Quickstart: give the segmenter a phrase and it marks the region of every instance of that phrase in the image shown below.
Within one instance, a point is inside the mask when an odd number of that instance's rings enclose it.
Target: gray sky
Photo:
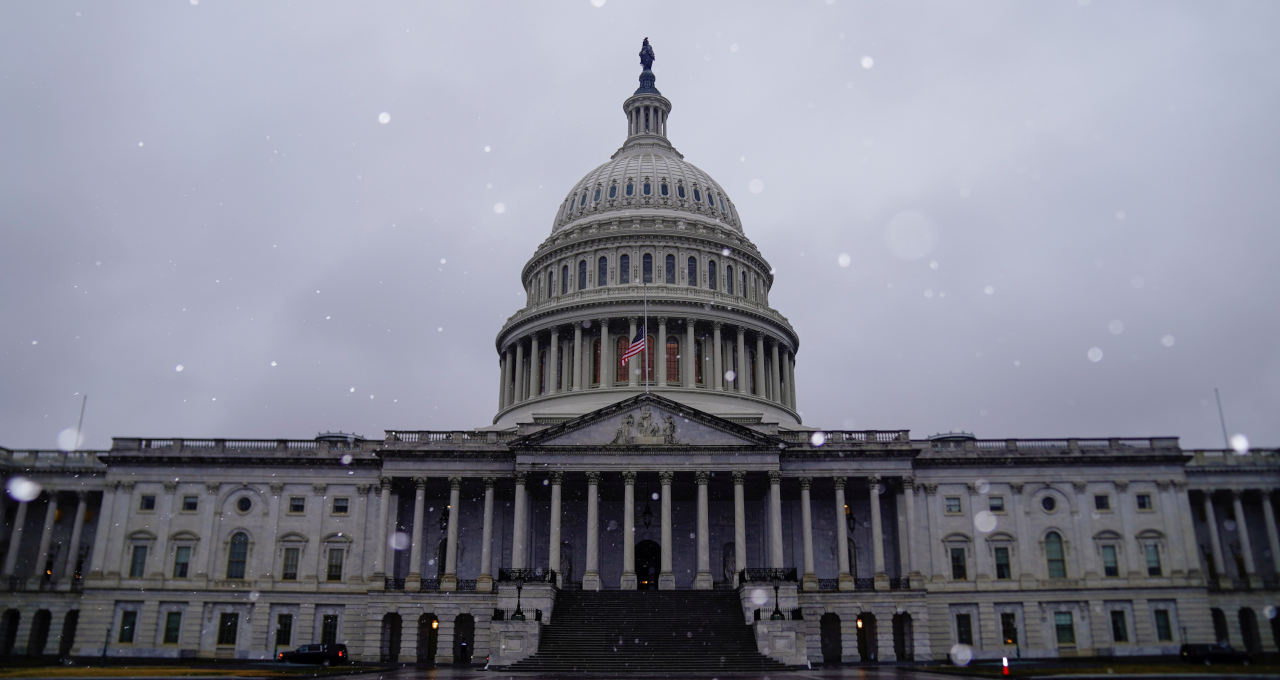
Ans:
[[[488,425],[497,406],[496,331],[524,301],[518,271],[546,235],[565,192],[624,141],[622,102],[636,87],[639,40],[648,35],[656,51],[657,86],[674,103],[669,134],[679,151],[722,183],[737,204],[747,233],[777,270],[771,302],[799,331],[798,400],[806,424],[831,428],[910,428],[918,436],[959,428],[986,437],[1181,436],[1186,447],[1223,446],[1212,388],[1221,387],[1228,428],[1259,446],[1280,445],[1280,272],[1276,218],[1280,213],[1280,4],[1272,2],[916,2],[670,3],[574,0],[562,3],[86,2],[0,4],[0,445],[52,449],[89,394],[84,445],[105,448],[111,436],[312,437],[318,430],[459,429]]]

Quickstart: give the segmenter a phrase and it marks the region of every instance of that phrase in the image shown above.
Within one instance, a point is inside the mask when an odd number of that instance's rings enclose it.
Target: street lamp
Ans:
[[[523,581],[523,576],[521,576],[516,578],[517,596],[517,606],[515,612],[511,615],[511,620],[516,621],[524,621],[526,617],[522,611],[521,604]]]
[[[785,618],[779,607],[779,581],[776,574],[773,580],[773,587],[775,595],[775,608],[770,616],[770,620],[784,620]]]

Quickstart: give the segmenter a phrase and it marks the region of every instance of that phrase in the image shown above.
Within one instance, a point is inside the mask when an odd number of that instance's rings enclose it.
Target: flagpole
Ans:
[[[647,281],[642,272],[642,289],[644,309],[642,335],[644,343],[643,358],[644,365],[642,377],[645,387],[645,392],[649,393],[649,373],[648,356],[651,349],[648,344],[647,337]]]

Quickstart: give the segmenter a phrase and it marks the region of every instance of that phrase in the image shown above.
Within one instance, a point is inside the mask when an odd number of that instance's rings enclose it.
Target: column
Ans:
[[[872,550],[875,579],[879,590],[879,583],[883,578],[885,589],[888,586],[883,547],[883,532],[880,501],[881,491],[880,479],[877,475],[868,478],[869,488],[872,536]]]
[[[483,480],[485,492],[484,501],[484,511],[482,532],[480,572],[477,581],[477,592],[490,592],[493,586],[492,571],[492,539],[495,478],[486,476]]]
[[[640,365],[643,358],[643,354],[634,356],[628,361],[627,368],[627,385],[631,387],[637,386],[639,382]],[[629,327],[628,344],[636,336],[638,331],[637,320],[635,317],[629,317]]]
[[[553,472],[550,477],[551,487],[550,514],[549,547],[548,569],[556,573],[558,577],[562,577],[561,570],[561,502],[563,478],[563,472]]]
[[[625,471],[623,475],[624,484],[623,533],[622,537],[623,547],[623,565],[620,583],[621,590],[636,590],[637,580],[634,570],[634,485],[636,474],[631,471]]]
[[[64,575],[67,581],[74,581],[76,577],[76,567],[79,556],[79,550],[87,508],[88,495],[86,491],[76,491],[77,504],[67,556]]]
[[[794,355],[789,352],[785,363],[787,374],[787,388],[788,404],[793,410],[797,409],[794,368]]]
[[[1273,565],[1276,574],[1280,576],[1280,536],[1278,536],[1270,489],[1262,488],[1262,505],[1269,547],[1271,552]]]
[[[530,366],[529,394],[530,398],[541,396],[541,371],[540,350],[538,334],[536,332],[531,335]]]
[[[601,587],[599,571],[599,556],[598,533],[599,524],[598,509],[598,489],[600,478],[600,472],[590,471],[586,473],[587,483],[587,512],[586,561],[582,587],[586,590],[600,591]]]
[[[526,485],[527,474],[523,472],[516,472],[514,478],[515,487],[514,492],[513,525],[512,560],[512,569],[525,569],[526,550],[525,546],[526,534]]]
[[[659,590],[671,590],[675,588],[674,577],[672,566],[672,528],[671,505],[671,487],[673,476],[672,471],[661,471],[659,477],[661,490],[660,505],[661,533],[661,557],[659,579]]]
[[[376,588],[384,587],[387,574],[386,565],[391,563],[393,553],[387,538],[391,484],[391,478],[382,476],[379,480],[380,489],[378,523],[376,531],[377,540],[373,556],[374,561],[372,579]]]
[[[769,471],[770,490],[769,495],[769,518],[770,534],[769,567],[773,569],[783,569],[783,551],[780,484],[782,477],[780,471]]]
[[[914,478],[909,476],[902,478],[902,482],[904,494],[904,504],[906,508],[906,533],[899,538],[904,548],[901,552],[903,561],[902,568],[904,572],[913,577],[919,573],[915,566],[913,551],[913,543],[916,525],[916,518]],[[912,584],[912,588],[918,587],[916,584]]]
[[[811,511],[811,493],[810,489],[812,481],[810,477],[803,477],[799,480],[801,491],[801,502],[803,549],[803,570],[801,582],[802,588],[806,590],[816,590],[818,586],[814,565],[813,538],[813,531]]]
[[[613,348],[610,336],[609,323],[608,318],[602,318],[599,322],[600,327],[601,347],[600,387],[613,387],[616,369],[614,365]]]
[[[714,322],[712,344],[713,346],[712,385],[715,390],[720,390],[724,389],[724,372],[722,356],[721,322]]]
[[[582,325],[576,322],[574,325],[573,365],[572,372],[573,387],[574,391],[582,391],[584,388],[584,375],[585,371],[581,370],[583,365]],[[568,387],[568,376],[564,380],[566,387]]]
[[[838,589],[844,591],[854,589],[854,581],[850,572],[847,530],[847,521],[845,492],[846,478],[836,476],[833,480],[834,484],[836,519],[835,529],[838,565]]]
[[[13,576],[24,528],[29,501],[19,501],[9,539],[9,544],[0,576],[9,577]]]
[[[508,347],[505,352],[504,375],[504,384],[505,404],[509,406],[515,403],[515,381],[514,376],[517,369],[515,351],[513,347]]]
[[[1203,493],[1203,506],[1210,537],[1213,569],[1219,582],[1226,578],[1223,556],[1217,523],[1212,500],[1212,492],[1206,489]]]
[[[732,471],[732,477],[734,488],[734,535],[735,557],[735,574],[736,584],[741,585],[742,572],[747,568],[746,559],[745,499],[744,494],[745,471]]]
[[[48,499],[45,516],[42,528],[36,562],[33,571],[33,576],[38,579],[43,578],[46,566],[51,539],[53,526],[57,511],[57,492],[51,489],[47,489]]]
[[[114,484],[107,483],[103,490],[101,503],[97,515],[98,519],[91,554],[91,565],[86,565],[90,574],[101,576],[105,570],[105,548],[107,535],[109,528],[109,521],[113,514],[113,504],[115,493]]]
[[[1238,490],[1231,490],[1231,495],[1236,523],[1236,530],[1239,537],[1245,570],[1245,577],[1252,587],[1261,585],[1256,573],[1255,563],[1245,514],[1242,503],[1242,492]]]
[[[734,385],[736,391],[740,393],[747,392],[746,386],[747,356],[745,350],[745,329],[740,326],[737,329],[736,349],[737,359],[734,367],[735,375]]]
[[[1174,480],[1157,480],[1156,485],[1159,492],[1160,513],[1165,533],[1169,540],[1167,547],[1168,563],[1166,574],[1175,577],[1184,577],[1187,570],[1185,560],[1187,552],[1184,542],[1188,536],[1182,532],[1181,520],[1176,509],[1179,508]],[[1194,531],[1189,535],[1194,539]]]
[[[754,395],[764,398],[766,395],[766,385],[764,339],[763,333],[757,332],[755,335],[755,358],[753,376]]]
[[[562,379],[560,369],[559,358],[560,344],[558,327],[553,327],[550,332],[550,342],[548,347],[547,376],[547,394],[557,394],[559,390],[559,384]],[[581,326],[577,324],[577,341],[580,345]]]
[[[460,519],[460,489],[462,481],[461,477],[453,476],[448,479],[450,490],[446,539],[446,551],[444,571],[440,586],[442,591],[452,591],[457,589],[457,550],[458,530]]]
[[[694,473],[697,486],[697,558],[694,588],[700,590],[710,590],[713,586],[713,578],[710,570],[709,547],[709,514],[708,491],[709,474],[705,471],[698,471]]]
[[[656,364],[653,372],[658,386],[665,386],[667,383],[667,373],[666,350],[667,341],[666,336],[666,317],[658,317],[658,327],[656,345],[653,353]]]
[[[516,342],[514,372],[515,370],[515,396],[514,401],[519,402],[523,401],[527,398],[526,385],[526,364],[524,352],[524,340],[519,338]]]
[[[507,357],[505,352],[501,352],[499,359],[500,366],[499,405],[500,410],[505,408],[508,402],[507,397],[508,371],[508,366]]]
[[[772,399],[777,402],[783,402],[781,395],[781,386],[779,358],[778,344],[776,340],[771,343],[771,373],[770,377],[772,384]]]
[[[699,359],[696,352],[695,321],[691,316],[685,320],[685,342],[682,351],[682,359],[684,367],[683,386],[687,388],[695,387],[696,371],[696,363]]]
[[[415,477],[413,481],[415,488],[413,519],[411,538],[410,560],[406,582],[407,590],[415,591],[420,590],[424,513],[426,477]]]

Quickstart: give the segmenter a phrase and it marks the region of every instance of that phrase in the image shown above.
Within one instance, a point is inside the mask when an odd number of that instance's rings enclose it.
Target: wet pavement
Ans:
[[[945,674],[885,666],[871,667],[844,666],[843,667],[763,673],[682,673],[620,674],[616,677],[635,678],[665,678],[680,679],[687,678],[727,680],[826,680],[849,679],[919,679],[956,677]],[[432,669],[405,668],[389,672],[361,674],[361,678],[385,678],[389,680],[558,680],[564,678],[588,678],[594,680],[605,680],[614,676],[598,673],[567,674],[563,673],[511,673],[473,669],[442,668]]]

